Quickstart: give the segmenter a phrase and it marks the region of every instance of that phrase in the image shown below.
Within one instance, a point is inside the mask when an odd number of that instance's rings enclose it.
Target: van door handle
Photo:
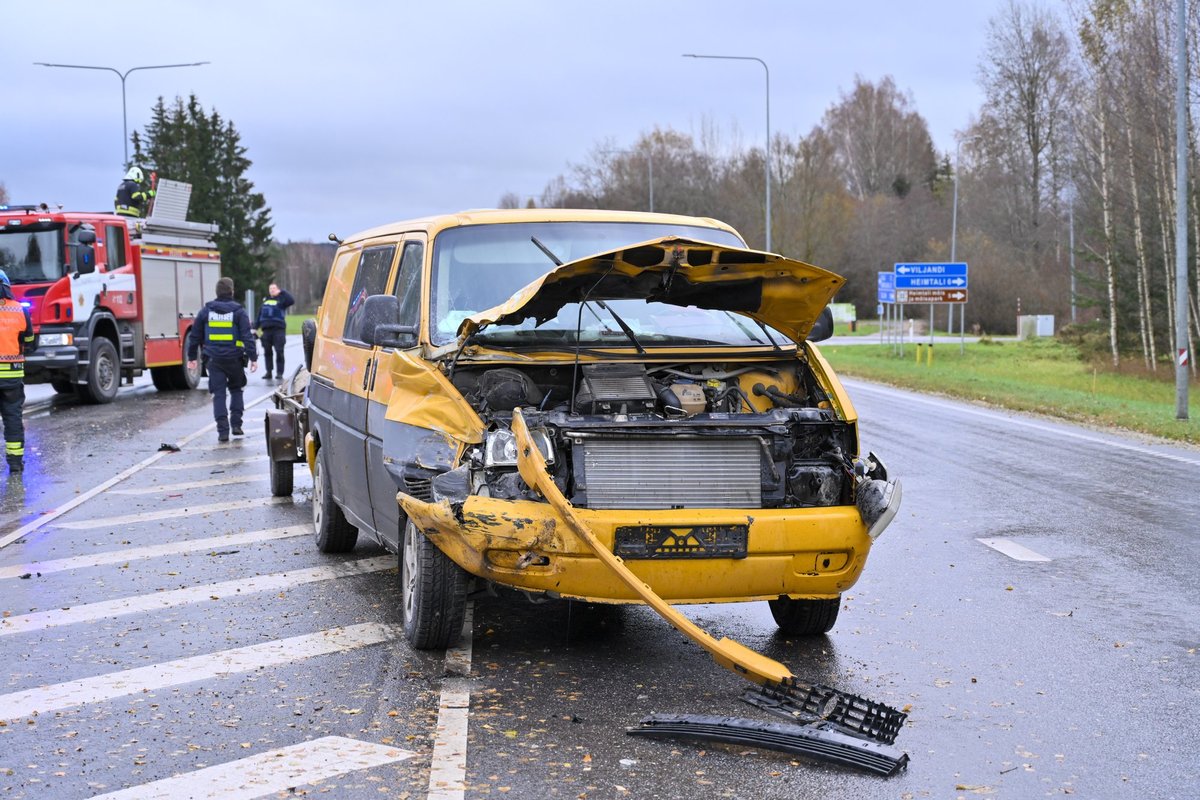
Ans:
[[[368,358],[368,360],[365,366],[362,382],[362,388],[364,392],[367,390],[368,381],[371,373],[371,369],[374,358],[373,356]]]
[[[376,358],[373,364],[371,369],[370,384],[369,388],[371,392],[374,392],[376,375],[378,370],[378,366],[380,359]]]

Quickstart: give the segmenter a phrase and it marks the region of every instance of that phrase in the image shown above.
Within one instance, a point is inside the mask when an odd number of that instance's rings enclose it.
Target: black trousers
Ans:
[[[265,366],[267,374],[273,374],[282,377],[284,372],[284,349],[286,342],[286,330],[282,328],[263,328],[260,340],[265,360]]]
[[[0,380],[0,416],[3,422],[6,455],[13,457],[24,456],[24,431],[22,415],[23,405],[25,398],[23,380],[8,378]]]
[[[245,370],[240,361],[229,361],[209,360],[207,365],[208,373],[208,389],[212,396],[214,418],[217,424],[218,434],[222,436],[228,435],[231,426],[241,428],[244,413],[243,390],[247,382]],[[226,396],[228,390],[228,408]]]

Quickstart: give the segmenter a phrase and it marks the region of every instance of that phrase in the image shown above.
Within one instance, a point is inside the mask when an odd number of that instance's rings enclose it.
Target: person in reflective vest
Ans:
[[[145,217],[151,198],[155,196],[154,181],[154,173],[151,173],[151,180],[147,183],[143,169],[135,166],[128,170],[123,181],[119,184],[114,201],[115,213],[125,216],[134,217]]]
[[[286,342],[286,309],[295,304],[293,296],[273,282],[269,285],[268,296],[261,304],[255,324],[262,346],[265,363],[265,380],[272,380],[273,373],[281,379],[284,377],[284,349]]]
[[[242,305],[233,300],[234,284],[232,278],[222,277],[216,283],[216,299],[209,301],[197,314],[187,340],[188,369],[195,369],[201,345],[208,376],[208,387],[211,395],[219,442],[228,442],[231,431],[234,436],[243,436],[243,390],[246,384],[245,367],[248,361],[251,373],[257,369],[257,350],[248,315]]]
[[[24,443],[23,410],[24,398],[24,373],[25,357],[35,349],[36,341],[29,311],[21,303],[14,299],[10,281],[6,273],[0,270],[0,417],[3,423],[6,461],[11,473],[20,473],[23,469]]]

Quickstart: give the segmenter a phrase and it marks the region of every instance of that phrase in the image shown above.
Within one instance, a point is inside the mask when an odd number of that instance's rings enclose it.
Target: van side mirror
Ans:
[[[832,337],[834,329],[834,322],[832,312],[829,306],[826,306],[819,315],[808,336],[808,340],[814,342],[821,342]]]
[[[399,347],[415,344],[416,326],[399,324],[399,299],[393,295],[381,295],[368,296],[361,311],[361,340],[370,346],[391,347]]]

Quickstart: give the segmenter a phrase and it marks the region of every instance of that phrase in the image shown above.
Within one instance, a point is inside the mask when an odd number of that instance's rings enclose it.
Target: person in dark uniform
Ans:
[[[213,413],[217,426],[218,442],[228,442],[231,431],[234,436],[243,436],[243,390],[246,384],[245,364],[248,360],[251,373],[257,369],[257,351],[248,315],[242,305],[233,300],[234,284],[230,277],[222,277],[216,283],[216,298],[205,304],[196,316],[187,341],[188,369],[195,369],[199,348],[203,344],[209,391],[213,400]],[[228,408],[225,403],[227,389],[229,394]]]
[[[286,342],[286,310],[295,303],[294,298],[286,290],[282,290],[276,283],[272,282],[268,290],[269,295],[261,304],[255,324],[262,345],[265,362],[265,380],[272,381],[273,373],[281,379],[284,377],[284,349]]]
[[[22,415],[24,400],[24,358],[35,349],[36,341],[29,311],[21,303],[14,299],[10,281],[6,273],[0,270],[0,417],[3,423],[6,461],[11,474],[23,471],[24,431]]]
[[[119,184],[114,201],[115,212],[120,215],[131,217],[145,217],[150,201],[156,193],[153,184],[154,173],[151,174],[151,181],[147,182],[143,170],[135,166],[128,170],[123,181]]]

